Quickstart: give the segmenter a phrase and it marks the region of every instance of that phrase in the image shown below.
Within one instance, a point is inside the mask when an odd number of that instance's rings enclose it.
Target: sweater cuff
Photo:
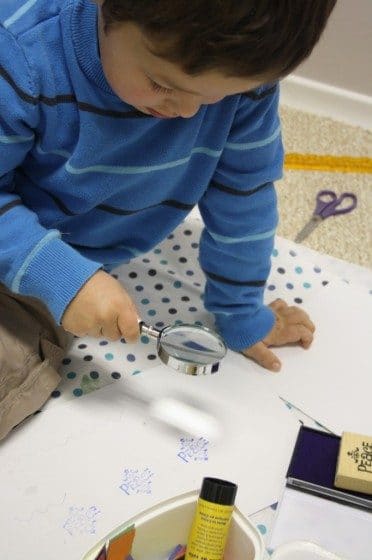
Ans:
[[[44,245],[33,257],[22,276],[17,291],[21,294],[38,298],[46,304],[57,323],[60,324],[64,311],[81,288],[95,272],[102,268],[102,264],[89,260],[59,238],[54,238]]]
[[[262,340],[272,329],[275,323],[275,316],[272,310],[268,306],[263,306],[258,309],[254,315],[238,315],[216,314],[216,324],[225,342],[229,348],[235,351],[242,351]]]

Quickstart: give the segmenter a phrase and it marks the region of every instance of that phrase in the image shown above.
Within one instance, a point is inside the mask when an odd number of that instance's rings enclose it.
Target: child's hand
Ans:
[[[281,363],[274,353],[268,348],[271,346],[280,346],[291,343],[300,343],[306,350],[312,344],[315,327],[306,312],[295,306],[288,306],[282,299],[277,299],[268,306],[274,311],[276,317],[276,321],[274,326],[270,333],[261,341],[243,351],[244,355],[252,359],[265,368],[276,372],[281,370]]]
[[[98,271],[88,280],[68,306],[62,318],[62,325],[64,329],[78,336],[85,336],[102,337],[112,340],[116,340],[122,337],[129,342],[134,342],[139,335],[138,315],[133,301],[119,282],[104,271]]]

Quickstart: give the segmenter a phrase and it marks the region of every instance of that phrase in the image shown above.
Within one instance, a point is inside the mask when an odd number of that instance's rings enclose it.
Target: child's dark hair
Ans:
[[[102,6],[103,17],[106,28],[121,22],[132,22],[138,25],[151,42],[151,49],[153,53],[179,65],[187,74],[194,75],[211,70],[218,70],[229,76],[239,77],[266,76],[277,79],[288,74],[309,56],[318,41],[337,0],[104,0]]]

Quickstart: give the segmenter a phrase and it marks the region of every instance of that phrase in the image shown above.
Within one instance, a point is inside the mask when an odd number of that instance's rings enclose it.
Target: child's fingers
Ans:
[[[305,326],[300,324],[293,325],[289,325],[283,330],[282,335],[283,339],[282,344],[286,344],[299,342],[305,349],[310,347],[314,337],[312,331]]]
[[[273,309],[273,311],[277,312],[285,309],[288,308],[288,304],[283,300],[280,298],[279,298],[270,303],[269,307]]]
[[[306,312],[296,307],[289,307],[288,310],[284,310],[283,315],[285,316],[285,320],[291,325],[296,324],[302,324],[312,332],[315,332],[315,326]]]
[[[126,310],[119,314],[117,321],[117,325],[122,337],[128,342],[136,342],[139,336],[139,328],[138,317],[133,307],[130,311]]]
[[[263,342],[260,342],[247,349],[242,352],[245,356],[251,358],[260,365],[265,368],[271,371],[276,372],[280,371],[281,367],[281,364],[279,360],[276,356]]]

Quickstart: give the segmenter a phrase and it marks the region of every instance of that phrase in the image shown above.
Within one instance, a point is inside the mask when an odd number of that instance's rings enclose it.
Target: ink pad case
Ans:
[[[341,441],[340,436],[308,427],[302,426],[299,432],[287,474],[286,486],[309,493],[341,503],[372,511],[372,496],[365,494],[337,488],[334,484]]]

